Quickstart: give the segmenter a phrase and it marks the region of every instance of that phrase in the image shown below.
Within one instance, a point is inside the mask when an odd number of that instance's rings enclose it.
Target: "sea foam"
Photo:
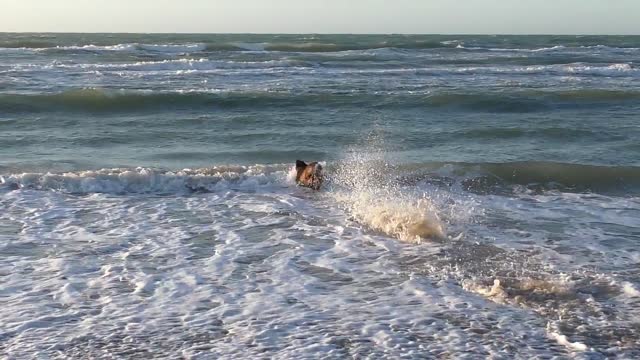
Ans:
[[[0,176],[0,184],[10,189],[28,189],[58,191],[66,193],[105,193],[116,194],[139,193],[181,193],[195,191],[217,191],[238,188],[248,189],[276,184],[282,181],[286,175],[286,165],[255,165],[253,166],[216,166],[208,168],[173,171],[140,167],[136,168],[120,168],[61,173],[25,173]]]

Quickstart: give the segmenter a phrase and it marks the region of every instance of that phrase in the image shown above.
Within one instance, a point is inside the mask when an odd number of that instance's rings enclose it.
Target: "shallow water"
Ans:
[[[573,37],[225,35],[130,35],[0,34],[0,300],[0,354],[10,359],[35,358],[321,358],[634,358],[640,356],[640,163],[638,114],[640,41],[638,37]],[[319,193],[295,186],[291,167],[296,159],[323,161],[328,181]]]

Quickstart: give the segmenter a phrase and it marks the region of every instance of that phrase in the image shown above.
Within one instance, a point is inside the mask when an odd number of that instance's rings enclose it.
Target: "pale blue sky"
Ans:
[[[451,33],[567,34],[640,34],[640,0],[367,0],[319,0],[315,1],[295,0],[0,0],[0,31],[111,32],[178,32],[271,33]]]

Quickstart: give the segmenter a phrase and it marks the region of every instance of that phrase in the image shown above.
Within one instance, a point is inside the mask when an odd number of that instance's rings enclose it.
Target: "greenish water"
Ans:
[[[120,166],[200,167],[215,164],[289,163],[295,156],[326,160],[337,160],[347,147],[362,141],[373,127],[384,134],[388,151],[398,156],[398,161],[422,162],[445,161],[475,163],[537,160],[584,164],[637,166],[639,158],[637,116],[640,97],[638,61],[640,56],[640,37],[628,36],[414,36],[258,35],[1,34],[0,128],[2,132],[1,166],[16,169],[78,170]]]

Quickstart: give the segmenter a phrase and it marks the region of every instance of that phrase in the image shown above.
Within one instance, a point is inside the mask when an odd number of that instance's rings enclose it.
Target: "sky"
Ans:
[[[0,0],[0,32],[137,32],[194,33],[399,33],[422,34],[640,34],[640,0],[317,0],[313,1],[301,0]]]

